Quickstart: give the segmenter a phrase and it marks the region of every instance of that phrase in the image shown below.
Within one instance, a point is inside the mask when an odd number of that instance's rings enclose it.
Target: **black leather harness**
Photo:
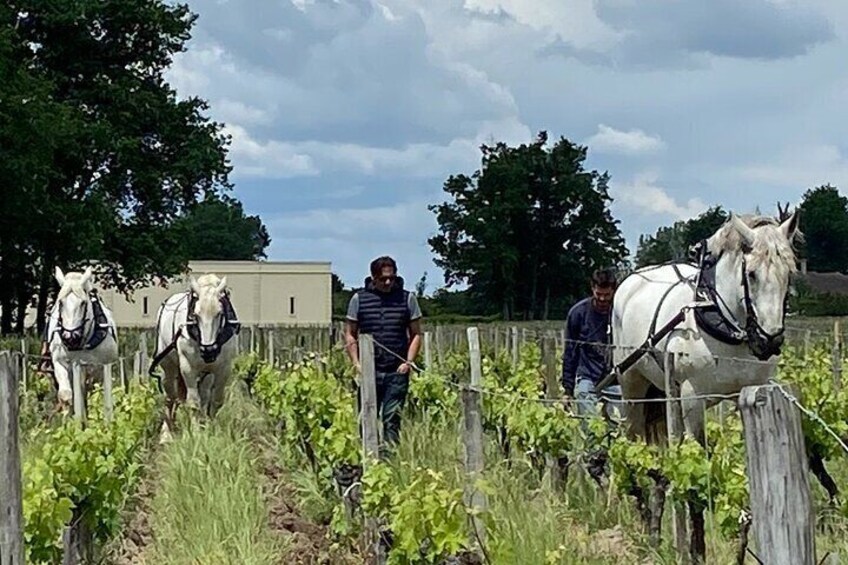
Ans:
[[[672,265],[680,279],[669,287],[663,295],[653,317],[647,339],[620,363],[614,367],[595,387],[595,392],[600,393],[607,387],[617,382],[619,375],[628,369],[646,354],[650,354],[662,369],[664,363],[654,347],[682,322],[688,309],[693,310],[697,326],[716,340],[732,345],[739,345],[747,342],[754,355],[763,361],[773,354],[768,345],[784,333],[783,328],[775,334],[769,334],[760,325],[753,307],[747,272],[747,263],[743,254],[742,263],[742,280],[746,313],[746,320],[744,329],[731,317],[727,316],[719,305],[723,304],[730,311],[723,299],[717,291],[715,284],[716,275],[715,270],[721,255],[715,256],[709,253],[706,240],[702,240],[693,249],[698,261],[689,264],[699,269],[694,277],[684,277],[676,264],[670,263],[657,266]],[[683,283],[689,284],[694,290],[694,303],[683,307],[676,315],[658,330],[656,329],[659,313],[666,298],[674,288]],[[765,344],[763,351],[754,351],[753,343]],[[784,298],[783,318],[785,318],[788,293]]]
[[[62,316],[62,304],[60,300],[56,305],[58,312],[57,324],[52,333],[58,333],[61,341],[68,351],[90,351],[98,347],[110,334],[116,339],[115,329],[110,324],[95,289],[88,292],[88,301],[83,302],[84,313],[82,323],[74,328],[64,328]],[[93,324],[87,340],[83,341],[86,323],[90,320]],[[78,336],[79,343],[68,342],[67,334]],[[91,318],[87,317],[89,303],[91,307]]]
[[[214,362],[224,345],[236,335],[240,333],[241,325],[238,319],[228,291],[223,293],[220,298],[222,309],[222,322],[219,327],[214,344],[207,346],[202,344],[201,336],[196,314],[194,312],[198,297],[193,291],[187,291],[186,297],[188,304],[186,312],[186,322],[179,330],[175,331],[172,342],[164,349],[155,355],[147,373],[152,377],[159,379],[158,375],[154,374],[154,370],[169,353],[175,349],[178,341],[182,334],[182,328],[186,329],[187,337],[197,343],[200,348],[205,362]],[[161,322],[161,315],[165,308],[161,308],[157,328]],[[161,380],[159,384],[161,391]]]

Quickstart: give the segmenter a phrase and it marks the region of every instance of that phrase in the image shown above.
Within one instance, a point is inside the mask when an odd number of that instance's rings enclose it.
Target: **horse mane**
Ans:
[[[64,275],[64,283],[59,292],[56,300],[62,300],[72,294],[76,295],[79,298],[84,300],[88,294],[88,290],[84,284],[82,283],[83,273],[75,272],[69,272]]]
[[[199,276],[196,281],[199,292],[197,304],[198,313],[206,316],[204,317],[213,317],[220,311],[221,307],[219,298],[216,290],[222,279],[213,273],[210,273]]]
[[[797,270],[795,250],[791,241],[787,241],[779,229],[781,223],[773,217],[753,214],[743,214],[736,217],[758,234],[748,256],[748,262],[754,269],[764,265],[768,267],[776,267],[788,273],[793,273]],[[708,240],[708,249],[712,254],[717,255],[723,252],[735,254],[741,251],[743,242],[742,237],[738,231],[729,220]]]

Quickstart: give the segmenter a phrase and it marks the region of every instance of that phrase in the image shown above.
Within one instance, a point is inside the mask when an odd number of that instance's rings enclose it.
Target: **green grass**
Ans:
[[[286,540],[270,528],[269,511],[262,487],[264,479],[256,440],[267,431],[264,420],[258,410],[238,394],[231,391],[228,401],[216,420],[203,429],[184,427],[182,433],[175,435],[175,440],[164,448],[155,471],[157,478],[150,518],[154,542],[149,549],[147,562],[161,564],[229,563],[262,564],[279,563],[286,549]]]

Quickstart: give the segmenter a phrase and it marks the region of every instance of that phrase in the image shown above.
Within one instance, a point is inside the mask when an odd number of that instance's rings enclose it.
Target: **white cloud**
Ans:
[[[367,274],[368,264],[375,257],[386,254],[393,256],[398,261],[400,274],[405,277],[407,286],[413,285],[425,270],[430,273],[430,285],[439,284],[437,270],[430,259],[426,239],[437,230],[435,215],[426,208],[430,200],[418,198],[389,205],[359,208],[343,207],[327,207],[283,214],[264,219],[272,238],[269,254],[276,259],[293,260],[305,260],[320,257],[332,261],[334,272],[338,273],[347,285],[360,285]]]
[[[312,176],[318,174],[311,156],[300,152],[291,144],[281,143],[273,141],[262,143],[253,140],[245,129],[236,125],[231,125],[224,128],[232,137],[232,144],[230,155],[234,163],[234,176],[250,176],[280,178],[287,178],[301,176]]]
[[[635,209],[643,214],[654,215],[665,215],[670,216],[676,220],[685,220],[696,216],[707,209],[707,205],[698,197],[687,199],[685,203],[678,203],[665,189],[658,185],[659,175],[656,171],[646,171],[636,175],[629,183],[611,183],[611,191],[620,208]]]
[[[605,153],[616,153],[632,155],[656,153],[665,147],[665,143],[657,136],[652,136],[639,129],[632,129],[628,131],[618,130],[604,124],[599,124],[597,133],[590,137],[586,142],[590,150]]]
[[[237,167],[235,174],[244,177],[286,178],[336,172],[351,172],[369,175],[397,174],[412,177],[438,177],[457,172],[469,172],[479,166],[479,145],[494,140],[502,140],[512,144],[530,141],[531,131],[519,122],[510,119],[501,122],[483,123],[475,136],[455,139],[446,144],[422,143],[411,143],[398,147],[379,147],[348,143],[331,143],[315,141],[290,142],[273,140],[257,142],[246,129],[239,126],[228,126],[227,130],[233,135],[232,157]]]
[[[465,6],[469,9],[487,13],[491,13],[500,10],[511,16],[520,23],[536,30],[548,32],[579,48],[603,49],[611,46],[621,39],[622,34],[606,24],[597,15],[593,0],[535,0],[531,3],[524,0],[465,0]]]
[[[848,159],[837,146],[828,144],[816,144],[790,147],[784,150],[771,161],[740,166],[736,171],[743,181],[751,181],[786,187],[794,187],[801,190],[814,186],[830,183],[839,186],[848,186]]]

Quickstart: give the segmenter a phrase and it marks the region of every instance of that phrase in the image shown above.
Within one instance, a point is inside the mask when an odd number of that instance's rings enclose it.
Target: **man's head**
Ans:
[[[598,310],[606,312],[610,309],[617,284],[616,276],[614,270],[610,269],[599,269],[592,274],[591,281],[593,300],[593,304]]]
[[[397,266],[395,260],[388,256],[383,256],[372,261],[370,268],[371,276],[376,289],[382,292],[386,292],[390,291],[397,277]]]

